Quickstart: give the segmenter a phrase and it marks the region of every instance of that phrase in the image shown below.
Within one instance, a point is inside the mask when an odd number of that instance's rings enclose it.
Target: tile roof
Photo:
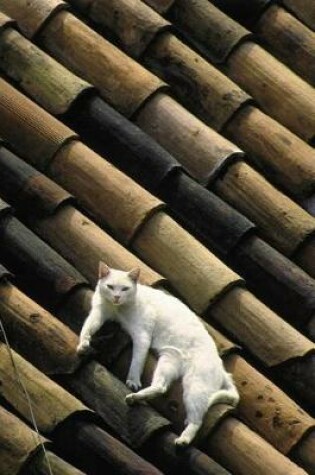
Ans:
[[[63,473],[66,475],[83,475],[81,471],[76,469],[49,450],[48,441],[41,437],[37,440],[37,434],[30,429],[24,422],[0,406],[1,431],[0,436],[1,443],[0,447],[1,461],[1,467],[4,473],[20,473],[21,468],[42,468],[43,471],[47,467],[43,461],[43,454],[39,449],[40,443],[47,445],[46,450],[47,457],[51,468],[58,473]],[[31,452],[31,457],[28,456]]]
[[[40,444],[47,444],[47,457],[55,473],[144,473],[239,474],[250,475],[315,473],[314,399],[315,395],[315,296],[314,139],[315,135],[314,62],[313,3],[308,1],[190,0],[71,0],[71,6],[60,0],[0,0],[0,140],[0,315],[12,350],[0,343],[0,380],[0,471],[6,475],[18,473],[50,473]],[[203,319],[239,389],[241,401],[236,411],[223,404],[210,409],[195,446],[179,454],[174,447],[175,432],[181,429],[185,416],[178,382],[166,397],[149,406],[127,407],[124,398],[128,391],[123,383],[130,360],[130,342],[123,332],[110,325],[95,339],[95,359],[79,359],[76,354],[77,335],[89,310],[99,259],[116,268],[140,267],[142,282],[174,292],[189,304]],[[36,437],[21,379],[33,402],[34,415],[43,440]],[[156,358],[150,354],[144,374],[145,384],[150,381]]]

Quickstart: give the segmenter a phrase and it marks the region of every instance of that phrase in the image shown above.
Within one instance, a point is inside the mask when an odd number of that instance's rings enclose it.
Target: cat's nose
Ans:
[[[119,302],[120,297],[118,296],[114,296],[114,302],[117,303]]]

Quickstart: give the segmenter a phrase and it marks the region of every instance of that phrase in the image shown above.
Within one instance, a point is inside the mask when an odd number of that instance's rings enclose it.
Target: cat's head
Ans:
[[[104,263],[100,261],[99,268],[99,284],[102,294],[107,301],[117,306],[127,304],[133,302],[135,298],[137,289],[137,284],[140,272],[139,268],[132,269],[131,271],[127,272],[122,271],[110,268]]]

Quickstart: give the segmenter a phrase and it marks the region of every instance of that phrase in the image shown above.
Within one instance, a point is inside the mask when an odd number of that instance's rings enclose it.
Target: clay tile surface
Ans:
[[[132,474],[242,475],[315,475],[315,108],[315,12],[312,0],[68,0],[0,0],[0,461],[2,475],[60,473],[68,475]],[[124,400],[129,391],[125,384],[131,356],[131,341],[124,331],[113,324],[105,324],[92,341],[94,353],[83,359],[76,354],[78,335],[90,308],[100,260],[122,271],[139,266],[141,283],[173,293],[194,310],[217,345],[226,369],[232,374],[241,398],[237,409],[223,403],[210,408],[194,444],[183,451],[175,450],[174,440],[185,424],[182,385],[178,380],[167,394],[147,405],[130,408]],[[158,357],[150,353],[144,369],[143,384],[149,386]]]
[[[315,10],[314,3],[310,0],[282,0],[283,5],[290,11],[314,31],[315,29]]]

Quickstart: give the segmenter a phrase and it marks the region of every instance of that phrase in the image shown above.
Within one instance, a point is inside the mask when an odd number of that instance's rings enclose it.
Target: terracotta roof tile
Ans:
[[[0,109],[3,122],[2,135],[9,141],[14,144],[14,146],[22,155],[27,154],[31,155],[34,162],[39,162],[39,166],[43,168],[47,167],[50,161],[62,144],[75,138],[76,134],[63,124],[47,114],[43,109],[35,109],[34,112],[29,108],[29,104],[20,93],[19,95],[16,90],[1,78],[1,104]]]
[[[228,138],[239,145],[243,149],[247,151],[250,163],[252,162],[264,175],[278,187],[298,201],[307,209],[302,200],[314,194],[314,150],[302,140],[287,129],[255,107],[247,107],[238,113],[227,125],[225,130]]]
[[[62,12],[53,17],[53,21],[48,23],[46,27],[42,32],[40,41],[45,44],[45,48],[55,52],[60,61],[68,66],[68,59],[72,57],[73,71],[79,73],[82,69],[90,71],[85,78],[104,91],[105,98],[120,111],[128,116],[132,115],[148,97],[158,90],[165,87],[165,83],[125,55],[117,48],[101,37],[70,13]],[[106,75],[102,72],[106,69]],[[53,38],[57,39],[56,44]],[[79,47],[84,44],[84,48]]]
[[[243,217],[227,207],[225,203],[196,185],[189,177],[180,176],[176,179],[173,172],[175,167],[179,167],[175,160],[139,130],[113,110],[97,97],[87,97],[75,102],[71,108],[67,119],[94,148],[106,155],[110,154],[113,161],[143,184],[156,192],[171,205],[178,218],[182,217],[185,223],[198,237],[224,254],[231,252],[232,248],[238,244],[238,240],[245,235],[251,226]],[[199,219],[195,212],[197,206],[199,211],[204,210]],[[299,302],[298,308],[292,309],[293,313],[301,309]],[[280,267],[278,266],[277,278],[279,278]],[[43,63],[46,57],[42,54]],[[268,254],[273,251],[269,247]],[[134,151],[130,156],[130,149]],[[273,259],[277,259],[276,253]],[[252,278],[254,273],[250,273]],[[143,161],[141,166],[141,157]],[[188,196],[192,198],[187,200]]]
[[[70,388],[86,400],[87,397],[89,401],[96,400],[98,392],[100,390],[100,401],[110,391],[106,398],[106,405],[102,406],[97,402],[98,413],[102,415],[108,424],[112,419],[113,410],[118,412],[114,420],[114,428],[117,427],[118,421],[117,417],[119,413],[122,425],[121,431],[124,426],[126,431],[128,426],[123,421],[123,414],[125,410],[123,405],[118,411],[118,395],[117,391],[121,392],[123,387],[114,381],[110,374],[99,366],[88,363],[73,377],[70,376],[65,380],[66,386]],[[278,427],[281,432],[286,419],[290,424],[290,413],[285,411],[292,409],[293,413],[297,410],[287,397],[269,383],[267,381],[264,383],[261,376],[252,369],[239,356],[236,360],[232,358],[229,362],[233,365],[227,367],[232,368],[236,366],[241,369],[236,371],[239,376],[240,389],[245,386],[242,382],[247,379],[249,384],[251,381],[255,386],[258,392],[262,392],[267,391],[270,403],[273,397],[273,401],[282,406],[282,413],[277,416],[284,419]],[[20,322],[23,318],[17,302],[15,298],[24,299],[24,307],[27,308],[30,306],[34,307],[34,303],[25,297],[10,285],[6,284],[3,289],[10,296],[10,300],[6,304],[7,311],[11,316],[19,314]],[[66,330],[66,328],[59,325],[59,329],[53,330],[52,324],[54,320],[48,313],[43,321],[43,326],[47,326],[53,334],[57,331],[57,335],[62,337]],[[33,340],[33,345],[37,341],[41,342],[41,336],[37,331],[35,334],[35,328],[29,327],[27,333]],[[40,354],[32,352],[34,354],[29,354],[32,361],[42,366]],[[295,414],[302,422],[303,418],[306,424],[308,419],[312,426],[312,419],[300,412]],[[9,331],[14,331],[15,324],[13,320],[9,320],[7,324]],[[258,400],[260,408],[266,409],[264,396]],[[25,353],[26,349],[26,340],[21,340],[21,352]],[[56,353],[56,346],[51,346],[52,354],[58,356],[58,350]],[[128,436],[126,432],[124,438],[131,443],[129,437],[133,436],[133,430]],[[134,439],[132,445],[139,444],[139,436]],[[138,428],[144,430],[144,424],[138,424]],[[109,405],[110,400],[115,405]],[[299,425],[299,430],[303,430],[301,425]],[[286,435],[285,429],[281,434]],[[126,390],[123,390],[123,395],[126,394]],[[244,409],[247,410],[247,405],[245,404]],[[291,435],[293,441],[294,432]],[[139,413],[137,419],[139,423]],[[41,309],[37,312],[43,312]],[[272,404],[269,410],[272,410]],[[109,398],[110,394],[114,395]],[[295,436],[298,437],[297,431]],[[144,414],[148,411],[144,410]],[[98,383],[96,387],[96,380]],[[251,418],[250,414],[248,417]]]
[[[194,36],[196,29],[198,32],[198,40],[202,44],[201,48],[207,57],[208,54],[212,62],[219,64],[225,62],[234,49],[244,41],[250,39],[252,35],[248,30],[233,20],[209,2],[205,2],[202,0],[195,1],[185,0],[178,0],[173,3],[172,7],[167,13],[173,23],[179,26],[184,36],[191,34]]]
[[[141,280],[144,284],[151,285],[163,284],[164,279],[129,252],[104,231],[99,228],[94,222],[74,207],[74,200],[64,189],[23,161],[5,147],[0,147],[0,164],[1,174],[4,178],[4,183],[0,193],[12,203],[19,215],[23,217],[31,228],[33,229],[61,253],[66,253],[68,260],[75,265],[77,269],[87,277],[93,286],[96,284],[98,262],[103,260],[113,267],[128,269],[139,266],[141,270]],[[86,256],[83,263],[76,256]],[[67,236],[66,240],[61,237]]]
[[[5,258],[8,261],[16,259],[17,271],[16,275],[18,279],[25,275],[31,283],[33,278],[40,285],[42,279],[50,283],[49,287],[43,288],[39,285],[37,290],[38,296],[44,300],[50,301],[56,304],[62,300],[68,292],[72,291],[74,288],[86,285],[86,281],[77,270],[70,266],[64,260],[60,260],[60,256],[55,251],[50,252],[48,248],[34,237],[35,244],[33,240],[33,234],[22,223],[12,216],[8,218],[2,217],[1,222],[1,237],[3,244],[7,250]],[[20,246],[24,246],[24,254],[21,256],[15,254],[17,250]],[[37,261],[39,252],[43,260],[43,266],[38,266]],[[29,266],[33,267],[33,273],[29,274]],[[48,255],[44,256],[47,251]]]
[[[171,152],[183,166],[187,172],[204,185],[210,185],[222,170],[226,169],[230,163],[243,156],[243,152],[236,146],[205,125],[205,124],[187,111],[171,97],[164,94],[158,94],[153,97],[151,101],[146,103],[135,118],[135,123],[144,131],[164,147]]]
[[[46,434],[52,432],[56,426],[76,412],[87,411],[89,410],[78,400],[39,371],[15,352],[12,353],[19,370],[20,377],[24,384],[33,404],[33,408],[39,430]],[[11,406],[27,420],[31,418],[29,411],[28,403],[16,377],[12,363],[10,354],[6,346],[2,343],[0,347],[1,357],[1,364],[0,368],[2,384],[1,389],[1,395]]]
[[[1,344],[0,350],[1,354],[1,363],[0,372],[3,383],[1,392],[1,396],[15,409],[20,416],[30,422],[29,408],[25,401],[25,396],[14,373],[11,361],[11,354],[19,370],[20,376],[33,404],[33,412],[37,422],[38,429],[42,432],[50,435],[52,439],[56,438],[56,448],[76,461],[80,459],[80,455],[76,456],[76,450],[79,454],[81,449],[89,459],[85,463],[85,467],[89,471],[89,464],[93,464],[100,469],[107,469],[111,466],[118,467],[125,464],[126,473],[131,474],[136,470],[145,471],[149,474],[156,475],[162,474],[159,470],[145,461],[107,433],[93,422],[89,422],[93,415],[81,402],[46,376],[25,360],[17,353],[12,350],[10,355],[5,345]],[[70,439],[68,433],[64,434],[61,442],[59,433],[64,425],[72,430]],[[80,433],[86,431],[90,437],[85,439]],[[91,446],[91,438],[95,444],[98,439],[98,446]],[[105,458],[111,456],[111,463]],[[62,451],[62,442],[65,447]]]
[[[314,3],[310,0],[282,0],[282,3],[307,25],[315,31],[315,12]]]
[[[261,42],[270,52],[287,65],[304,79],[314,86],[315,82],[314,56],[315,54],[315,36],[313,32],[287,10],[279,5],[273,4],[269,1],[270,5],[263,6],[266,8],[257,9],[257,15],[250,28],[254,31]],[[233,10],[232,2],[226,2],[219,0],[212,2],[227,13],[232,15],[234,19],[243,23],[245,19],[242,16],[242,11],[238,9]],[[247,10],[252,3],[245,0],[243,9]]]
[[[109,426],[134,448],[139,448],[153,437],[160,443],[160,455],[169,449],[171,433],[167,431],[170,423],[150,409],[144,406],[137,411],[133,418],[130,417],[130,409],[125,403],[124,399],[128,391],[123,384],[116,380],[105,368],[94,362],[89,362],[77,371],[66,369],[66,376],[64,366],[55,367],[53,372],[63,376],[63,384],[97,410],[99,414]],[[63,341],[64,349],[74,354],[75,350],[71,344],[71,339],[75,338],[67,328],[9,283],[3,283],[1,291],[6,298],[1,301],[1,310],[5,309],[5,324],[14,346],[19,346],[20,353],[26,356],[38,367],[43,371],[49,370],[42,361],[42,353],[30,351],[30,342],[25,338],[15,340],[15,327],[19,330],[24,327],[24,334],[30,338],[32,345],[41,345],[43,340],[44,332],[49,332],[51,336],[46,342],[52,361],[57,362],[60,358],[60,354],[57,344],[51,344],[51,338],[55,341],[59,339]],[[58,418],[62,418],[53,433],[54,443],[57,448],[62,451],[63,444],[67,447],[65,454],[73,458],[73,447],[68,441],[74,439],[79,443],[78,433],[86,434],[86,438],[89,443],[98,441],[98,449],[93,453],[82,443],[81,448],[89,458],[85,465],[89,467],[89,459],[94,464],[101,464],[96,454],[102,454],[110,457],[111,463],[114,467],[124,466],[125,473],[131,473],[135,470],[145,470],[145,473],[161,473],[143,462],[130,451],[94,425],[88,424],[85,417],[69,417],[63,418],[65,409],[59,408],[57,404],[53,408],[57,412]],[[14,358],[23,363],[22,368],[37,375],[37,384],[42,383],[41,389],[44,393],[47,400],[45,404],[50,403],[51,394],[57,396],[61,390],[64,399],[68,397],[66,392],[51,382],[47,378],[14,354]],[[197,450],[192,449],[191,455],[202,459],[203,467],[202,473],[210,473],[210,469],[214,469],[218,466],[208,458],[199,454]],[[38,330],[37,322],[32,321],[33,325],[25,326],[29,319],[29,312],[33,312],[35,307],[38,315],[46,315],[41,320],[41,331]],[[38,403],[36,417],[41,424],[40,416],[42,408],[40,400]],[[177,456],[173,453],[170,458],[172,463],[176,463]],[[155,435],[163,429],[167,429],[161,437]],[[6,399],[10,400],[9,392],[3,392]],[[69,403],[77,404],[73,396]],[[36,401],[38,391],[35,387],[34,392]],[[103,463],[103,469],[106,464],[106,457]],[[1,350],[7,351],[3,344]],[[18,398],[13,404],[18,404]],[[45,414],[44,418],[49,416]]]
[[[19,2],[10,2],[10,0],[2,0],[1,5],[1,9],[3,13],[6,13],[19,23],[21,30],[26,36],[31,37],[37,34],[46,21],[50,18],[50,16],[59,11],[68,8],[67,3],[62,0],[48,0],[44,2],[41,0],[22,0]],[[32,15],[27,15],[28,10],[32,12]]]
[[[171,29],[171,24],[152,9],[148,8],[144,3],[140,2],[136,3],[125,0],[118,2],[109,2],[102,0],[91,1],[89,7],[83,6],[81,0],[78,1],[74,0],[71,4],[86,11],[95,22],[100,23],[103,27],[115,25],[115,32],[126,48],[129,55],[137,58],[142,54],[158,32]],[[137,10],[138,16],[133,15],[135,7]]]
[[[60,332],[61,331],[57,332],[60,333]],[[42,340],[45,341],[45,339]],[[283,330],[284,330],[284,329],[283,328]],[[295,343],[296,345],[296,342]]]
[[[80,474],[75,465],[90,475],[113,469],[117,473],[152,473],[292,475],[314,472],[315,322],[315,226],[313,204],[315,187],[313,94],[311,62],[313,57],[312,7],[307,0],[272,2],[265,0],[212,0],[145,0],[71,0],[72,9],[60,0],[0,1],[0,70],[0,175],[0,314],[16,363],[36,403],[35,414],[40,432],[50,438],[47,455],[57,473]],[[157,411],[146,405],[130,409],[126,404],[124,383],[130,357],[130,339],[114,325],[106,325],[93,341],[96,359],[78,359],[76,353],[77,335],[89,310],[99,259],[116,268],[141,267],[143,282],[175,292],[200,314],[240,392],[241,402],[236,412],[222,404],[210,409],[197,441],[202,450],[192,447],[181,453],[174,451],[174,432],[181,429],[185,419],[180,384],[176,383],[167,396],[153,402]],[[2,423],[0,437],[8,450],[1,453],[0,468],[7,475],[29,470],[46,474],[44,457],[26,426],[5,410],[13,411],[33,425],[7,347],[1,342],[0,418],[10,419],[23,435],[23,443]],[[156,361],[152,354],[145,365],[144,382],[149,384]]]
[[[261,235],[285,255],[291,256],[294,252],[315,230],[315,218],[310,215],[292,200],[268,183],[268,181],[245,162],[240,162],[231,165],[225,175],[218,179],[214,186],[215,191],[225,200],[235,207],[258,225]],[[251,200],[254,194],[255,201]]]
[[[269,114],[306,140],[312,140],[314,136],[314,112],[312,99],[314,95],[312,88],[257,44],[250,39],[238,43],[229,53],[222,65],[224,72],[241,87],[254,97],[262,108]],[[208,42],[204,48],[204,39],[202,35],[203,27],[194,28],[194,21],[197,16],[201,25],[212,25],[211,34],[220,35],[221,28],[225,23],[230,24],[229,30],[238,26],[227,16],[226,16],[206,0],[193,1],[189,0],[180,0],[175,3],[180,13],[174,16],[175,23],[188,37],[192,36],[194,46],[198,48],[200,43],[202,52],[209,60],[213,59],[216,42]],[[182,2],[190,8],[185,16],[185,10],[179,7]],[[221,17],[220,21],[214,22],[215,17]],[[201,10],[202,14],[197,14]]]
[[[39,436],[27,426],[24,422],[2,407],[0,407],[0,415],[1,425],[0,438],[1,442],[0,447],[0,468],[3,473],[13,474],[22,473],[24,469],[36,472],[48,473],[47,460],[52,468],[57,472],[61,472],[65,475],[85,475],[81,471],[75,468],[60,458],[50,451],[51,444],[44,438]],[[44,444],[47,459],[45,459],[41,443]]]
[[[212,0],[212,3],[220,9],[225,12],[231,17],[250,28],[264,12],[272,2],[272,0],[253,0],[249,3],[248,0]]]
[[[75,351],[77,343],[77,339],[73,333],[64,325],[60,321],[51,318],[49,313],[20,291],[14,286],[8,282],[2,282],[0,286],[1,302],[1,319],[5,327],[8,339],[17,351],[24,355],[30,362],[33,358],[34,347],[36,347],[37,358],[40,363],[38,368],[48,375],[73,373],[80,366],[80,361],[77,357]],[[27,340],[24,335],[28,335]]]
[[[43,107],[48,108],[53,114],[57,115],[65,113],[76,98],[80,95],[91,91],[92,86],[72,73],[47,55],[44,60],[37,47],[12,28],[8,28],[2,33],[1,50],[1,57],[3,61],[3,69],[10,71],[10,76],[23,87],[27,87],[33,97],[38,101],[42,103]]]
[[[226,63],[225,70],[227,74],[257,100],[263,110],[288,128],[296,134],[307,141],[312,142],[314,139],[315,121],[314,100],[314,89],[257,44],[252,42],[245,42],[237,49],[232,53]]]
[[[223,128],[218,121],[221,113],[226,113],[226,107],[215,107],[215,100],[216,96],[224,84],[228,86],[229,82],[226,77],[213,68],[211,76],[222,79],[216,81],[209,79],[210,69],[208,76],[208,87],[212,83],[212,92],[206,96],[202,82],[201,70],[211,66],[182,44],[179,49],[180,42],[171,34],[157,37],[156,45],[149,50],[144,57],[148,64],[170,81],[179,97],[196,113],[211,126]],[[246,122],[243,117],[251,117],[254,113],[250,114],[251,108],[246,106],[228,123],[228,132],[237,143],[256,158],[256,162],[270,177],[293,193],[301,193],[302,188],[286,182],[289,178],[285,174],[284,166],[280,165],[280,171],[277,163],[279,154],[286,158],[286,162],[291,161],[296,171],[293,175],[299,174],[305,158],[299,158],[299,165],[293,163],[294,159],[289,156],[301,157],[302,147],[305,153],[309,155],[309,165],[313,168],[314,152],[308,148],[292,134],[277,123],[260,112],[260,127],[254,119]],[[175,2],[170,16],[177,25],[183,23],[184,33],[189,33],[189,22],[192,22],[189,39],[199,41],[194,46],[206,56],[212,53],[210,49],[205,49],[205,42],[209,39],[208,30],[212,17],[219,13],[208,1],[192,2],[184,0],[185,2]],[[221,13],[222,18],[230,23],[229,32],[236,24]],[[237,89],[236,83],[232,89],[230,80],[230,91],[227,96],[231,98]],[[222,44],[218,41],[209,41],[209,48]],[[245,125],[240,135],[237,129],[239,122]],[[198,100],[198,86],[199,82],[202,93],[200,100]],[[221,22],[215,20],[213,28],[221,27]],[[188,93],[194,88],[193,101]],[[291,146],[291,152],[285,150],[285,144]],[[205,28],[205,35],[202,37],[202,27],[203,23]],[[306,177],[310,170],[305,169],[305,180],[309,181]],[[194,29],[194,20],[198,24],[198,28]],[[260,150],[265,142],[269,145]],[[280,78],[286,77],[285,70]],[[276,81],[267,81],[274,85]],[[246,141],[247,133],[251,137]],[[185,7],[190,14],[185,14]],[[298,95],[297,90],[292,100]],[[283,102],[287,99],[282,95]],[[248,14],[248,4],[245,10]],[[209,13],[209,19],[205,13]],[[190,80],[194,76],[194,82]],[[308,71],[312,74],[309,66]],[[274,100],[273,95],[269,98]]]

